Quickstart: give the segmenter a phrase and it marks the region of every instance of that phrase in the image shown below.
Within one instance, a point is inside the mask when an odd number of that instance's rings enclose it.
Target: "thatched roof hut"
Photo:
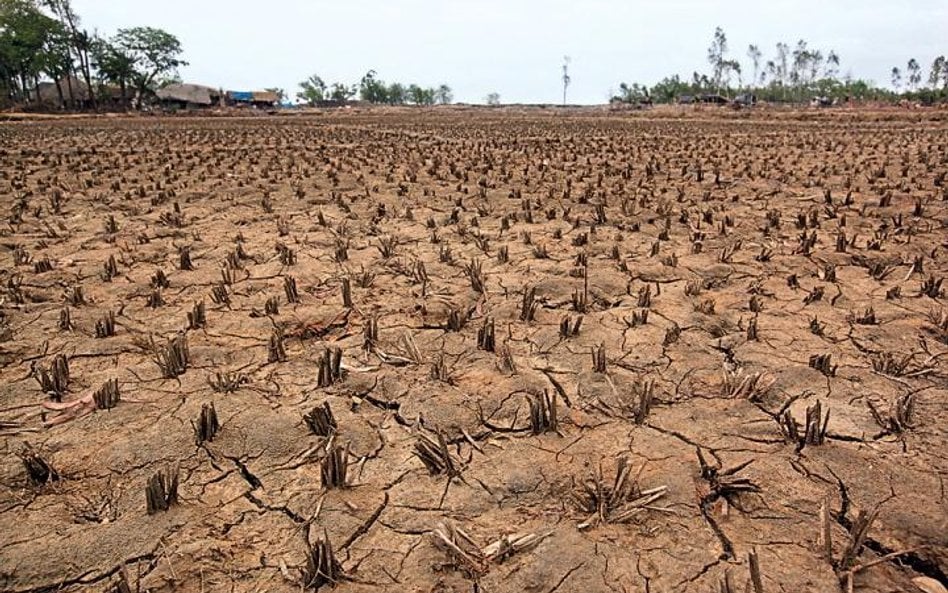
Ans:
[[[183,83],[175,83],[167,86],[156,91],[156,95],[161,102],[166,103],[173,103],[198,106],[210,106],[219,102],[222,93],[217,89],[203,85]]]
[[[91,100],[91,95],[89,87],[83,80],[72,76],[68,76],[61,79],[59,83],[62,93],[61,98],[56,82],[41,82],[37,85],[34,97],[40,104],[51,106],[59,106],[64,102],[67,104],[77,102],[82,104]]]

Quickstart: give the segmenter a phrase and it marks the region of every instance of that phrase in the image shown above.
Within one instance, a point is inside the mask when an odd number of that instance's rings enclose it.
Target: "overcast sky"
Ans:
[[[179,37],[190,65],[181,71],[183,80],[241,91],[281,86],[294,96],[298,82],[316,72],[327,82],[356,83],[367,70],[375,69],[383,80],[434,86],[445,82],[454,89],[456,101],[481,102],[489,92],[498,92],[504,102],[560,102],[562,56],[571,56],[569,98],[570,103],[603,103],[621,81],[652,84],[670,73],[689,77],[693,71],[710,72],[705,55],[716,25],[727,33],[731,57],[741,60],[746,74],[752,70],[746,51],[749,43],[759,44],[767,61],[779,40],[793,45],[800,37],[825,54],[834,48],[842,59],[841,72],[888,85],[892,66],[904,67],[913,56],[922,64],[924,79],[935,56],[948,53],[948,0],[822,0],[818,2],[731,0],[427,0],[253,0],[72,0],[87,27],[109,36],[118,28],[145,25],[163,28]]]

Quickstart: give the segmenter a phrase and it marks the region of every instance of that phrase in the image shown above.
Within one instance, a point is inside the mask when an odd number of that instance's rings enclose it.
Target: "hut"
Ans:
[[[73,76],[68,76],[56,81],[47,81],[38,83],[31,99],[43,107],[50,108],[85,108],[91,106],[92,96],[88,85],[82,80]]]
[[[160,89],[155,93],[161,105],[166,108],[180,108],[185,109],[208,108],[221,102],[222,94],[220,90],[208,86],[186,83],[174,83]]]

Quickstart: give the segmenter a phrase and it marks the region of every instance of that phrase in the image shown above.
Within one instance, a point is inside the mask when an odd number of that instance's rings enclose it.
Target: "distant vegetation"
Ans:
[[[0,98],[15,103],[28,103],[36,100],[34,91],[43,77],[55,81],[60,102],[68,107],[76,108],[79,100],[95,108],[102,95],[63,87],[63,81],[71,88],[73,80],[83,82],[86,89],[103,89],[106,84],[114,85],[120,89],[119,101],[127,105],[132,96],[145,100],[161,85],[176,79],[177,67],[187,64],[181,59],[182,49],[179,39],[166,31],[150,27],[136,27],[121,29],[113,37],[106,39],[88,31],[68,0],[0,0]]]
[[[302,104],[317,105],[324,102],[345,102],[357,96],[364,101],[375,104],[401,105],[406,104],[423,105],[448,104],[453,101],[452,89],[445,83],[436,88],[430,87],[422,87],[416,84],[405,85],[397,82],[387,84],[379,78],[375,70],[369,70],[358,84],[348,85],[337,82],[329,86],[316,74],[299,84],[300,90],[297,94],[297,98]]]
[[[659,103],[675,102],[680,96],[753,94],[760,100],[775,102],[803,102],[815,97],[831,99],[880,100],[891,101],[905,99],[929,103],[948,100],[948,66],[944,56],[937,57],[930,66],[928,76],[923,78],[922,68],[916,59],[908,60],[904,75],[898,65],[891,70],[892,89],[880,87],[870,81],[840,75],[841,59],[837,51],[814,48],[801,38],[793,47],[786,43],[777,43],[774,54],[765,61],[763,52],[758,45],[750,44],[746,52],[750,68],[745,68],[730,52],[726,34],[719,26],[706,53],[711,75],[695,71],[688,80],[676,75],[666,77],[650,87],[639,83],[621,83],[613,100],[628,103],[652,102]]]
[[[52,80],[59,105],[67,109],[140,107],[151,103],[156,90],[179,80],[178,68],[187,64],[180,40],[168,31],[147,26],[123,28],[108,38],[86,28],[69,0],[0,0],[0,104],[28,105],[38,103],[40,82]],[[890,88],[880,87],[870,81],[840,75],[841,58],[834,50],[814,48],[801,38],[794,46],[777,42],[774,53],[766,59],[759,45],[748,45],[746,66],[730,51],[726,33],[718,26],[707,52],[708,73],[694,72],[689,79],[671,75],[650,86],[639,83],[621,83],[613,100],[628,103],[671,103],[683,96],[753,94],[760,100],[779,102],[802,102],[817,97],[833,100],[910,100],[928,103],[948,100],[948,65],[944,56],[936,57],[926,72],[915,58],[890,70]],[[382,80],[374,70],[369,70],[357,84],[327,83],[316,73],[300,83],[294,98],[301,104],[316,105],[344,103],[356,98],[369,103],[395,105],[429,105],[453,103],[454,97],[450,86],[429,87]],[[568,56],[562,66],[563,102],[571,81]],[[483,99],[489,105],[500,104],[500,95],[494,91]],[[272,88],[282,103],[290,97],[283,89]]]

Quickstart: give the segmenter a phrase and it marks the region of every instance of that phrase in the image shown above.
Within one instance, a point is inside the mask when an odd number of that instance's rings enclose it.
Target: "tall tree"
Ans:
[[[188,65],[180,57],[183,52],[180,42],[175,36],[161,29],[149,27],[137,27],[126,29],[119,29],[112,43],[134,63],[132,79],[140,103],[152,90],[152,87],[160,81],[160,77],[174,75],[178,67]]]
[[[563,105],[566,106],[567,90],[569,85],[571,81],[568,71],[571,60],[570,56],[564,56],[563,60],[562,69],[563,97]]]
[[[935,58],[930,69],[929,82],[930,85],[933,90],[938,90],[939,86],[945,89],[948,89],[948,63],[944,55]]]
[[[388,102],[388,89],[384,82],[379,79],[375,70],[369,70],[362,78],[359,85],[359,94],[361,99],[370,103],[384,103]]]
[[[751,82],[751,87],[757,84],[761,81],[758,77],[760,69],[760,61],[762,57],[762,53],[758,46],[754,44],[750,44],[748,47],[747,54],[751,60],[753,65],[753,78]]]
[[[1,0],[0,5],[0,74],[11,99],[15,101],[27,101],[29,97],[29,89],[37,84],[40,74],[58,73],[65,64],[68,71],[68,55],[64,65],[59,40],[62,38],[62,29],[55,20],[42,13],[31,0]]]
[[[809,63],[808,84],[813,84],[816,80],[825,59],[823,54],[819,49],[809,52],[808,59]]]
[[[104,81],[117,85],[120,89],[122,105],[126,109],[129,104],[129,87],[135,75],[136,60],[124,47],[105,39],[97,39],[92,52],[92,63],[98,72],[100,78]]]
[[[836,51],[831,49],[827,54],[826,63],[823,75],[825,78],[834,79],[838,73],[840,62],[840,58]]]
[[[42,0],[42,4],[52,12],[60,22],[65,30],[68,31],[71,50],[79,66],[82,77],[88,88],[93,109],[98,106],[92,84],[92,76],[91,55],[94,49],[95,39],[85,29],[81,29],[81,19],[71,6],[71,0]]]
[[[790,68],[790,46],[785,43],[777,43],[777,77],[780,78],[780,85],[786,87],[788,82],[787,78]],[[785,91],[783,95],[787,95]]]
[[[728,50],[727,37],[723,30],[719,25],[715,30],[711,46],[707,49],[707,59],[712,68],[714,86],[718,89],[720,89],[723,74],[726,68],[726,60],[725,56]]]
[[[916,91],[921,81],[921,68],[918,62],[914,57],[907,62],[908,86],[911,91]]]
[[[892,86],[896,92],[900,92],[902,81],[902,76],[899,67],[896,66],[891,69],[891,80]]]

